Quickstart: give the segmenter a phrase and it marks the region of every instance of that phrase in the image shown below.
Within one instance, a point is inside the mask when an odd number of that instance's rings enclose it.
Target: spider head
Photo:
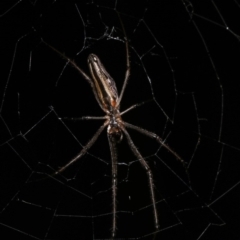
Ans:
[[[113,117],[112,119],[111,117],[107,130],[107,132],[111,140],[113,137],[115,141],[120,142],[121,142],[121,141],[123,137],[122,131],[119,125],[119,122]]]

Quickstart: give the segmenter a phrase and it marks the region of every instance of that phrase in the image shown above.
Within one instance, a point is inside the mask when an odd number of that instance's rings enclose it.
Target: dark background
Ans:
[[[117,233],[118,239],[239,239],[239,185],[240,181],[239,104],[239,15],[239,3],[233,0],[223,3],[211,1],[155,1],[119,1],[25,1],[1,3],[1,88],[1,168],[0,233],[2,239],[109,239],[112,225],[111,169],[109,149],[105,131],[88,154],[61,174],[53,177],[52,173],[76,155],[101,125],[100,121],[63,121],[58,117],[102,116],[101,111],[88,84],[74,68],[66,65],[66,61],[43,43],[42,39],[76,62],[88,74],[87,57],[91,52],[98,55],[114,80],[120,93],[126,68],[125,40],[122,28],[114,8],[119,11],[129,42],[131,61],[131,76],[121,104],[121,110],[145,100],[149,102],[123,116],[124,120],[154,132],[166,140],[167,144],[188,163],[188,174],[174,156],[147,137],[130,130],[130,135],[141,153],[149,163],[153,172],[160,226],[160,230],[155,232],[151,203],[146,175],[124,139],[118,146],[119,170]]]

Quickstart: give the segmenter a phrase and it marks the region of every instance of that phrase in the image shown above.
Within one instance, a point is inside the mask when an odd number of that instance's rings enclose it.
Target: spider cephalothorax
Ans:
[[[121,128],[122,128],[122,121],[120,116],[115,117],[114,115],[109,118],[109,124],[107,129],[107,133],[113,137],[113,139],[114,137],[117,143],[118,141],[118,143],[122,141],[123,135]]]

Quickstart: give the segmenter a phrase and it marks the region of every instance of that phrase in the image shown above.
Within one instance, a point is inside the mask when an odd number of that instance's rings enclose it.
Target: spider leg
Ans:
[[[64,59],[74,67],[85,79],[92,87],[93,89],[93,84],[90,77],[76,64],[73,60],[69,58],[58,50],[48,43],[42,39],[42,43],[43,43],[50,48]]]
[[[119,12],[117,12],[118,17],[122,28],[125,39],[125,43],[126,59],[126,69],[124,82],[122,87],[120,95],[118,99],[116,107],[117,106],[119,106],[122,98],[125,91],[126,86],[130,75],[130,61],[129,46],[129,42],[126,34],[126,30],[125,29],[121,18]]]
[[[71,160],[65,165],[58,170],[56,171],[54,175],[56,175],[64,171],[64,170],[75,162],[87,153],[87,152],[92,146],[98,138],[99,136],[107,125],[108,125],[109,121],[108,120],[106,121],[102,125],[97,131],[94,135],[89,141],[83,148],[80,152],[79,154],[78,154]]]
[[[107,116],[82,116],[84,117],[74,118],[70,118],[68,117],[58,118],[61,119],[73,121],[89,120],[104,120],[108,118]]]
[[[112,164],[112,189],[113,207],[113,215],[112,232],[112,237],[114,238],[116,235],[116,228],[117,230],[116,223],[116,216],[117,208],[116,204],[117,188],[117,158],[116,143],[116,139],[110,134],[108,134],[108,140],[110,148]]]
[[[148,102],[152,101],[152,99],[149,100],[145,101],[144,101],[140,103],[135,104],[131,106],[125,110],[120,113],[120,117],[121,116],[130,111],[133,109],[134,109],[143,105],[147,103]]]
[[[148,178],[150,191],[153,208],[154,216],[155,228],[158,229],[159,229],[159,223],[157,210],[156,203],[154,187],[152,172],[148,164],[144,159],[133,142],[127,130],[122,126],[121,128],[125,135],[127,139],[127,141],[131,149],[134,154],[139,160],[141,164],[145,170],[147,174]]]
[[[126,122],[124,122],[124,125],[128,128],[134,129],[135,130],[149,137],[153,138],[161,145],[166,149],[174,156],[175,156],[177,160],[181,162],[187,173],[188,173],[187,167],[185,161],[175,152],[166,144],[164,142],[158,135],[154,133],[139,127]]]
[[[59,55],[69,63],[77,70],[90,85],[94,94],[95,97],[99,105],[105,113],[105,109],[103,109],[102,105],[101,105],[99,100],[97,96],[97,92],[95,88],[94,84],[92,80],[73,60],[65,55],[48,43],[42,39],[42,43],[43,43]]]

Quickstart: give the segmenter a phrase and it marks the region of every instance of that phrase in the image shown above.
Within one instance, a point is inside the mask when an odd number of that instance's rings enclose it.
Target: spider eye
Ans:
[[[110,137],[111,141],[116,141],[114,142],[120,143],[122,141],[123,137],[123,136],[122,132],[114,132],[114,134],[111,134]]]
[[[116,142],[118,143],[122,141],[123,137],[122,131],[120,129],[116,128],[115,128],[113,133],[113,137],[114,137]]]
[[[115,140],[117,143],[121,142],[123,138],[123,134],[121,130],[120,131],[119,127],[115,126],[109,126],[107,132],[108,130],[108,133],[110,138]]]
[[[117,132],[114,134],[115,139],[117,142],[118,143],[122,141],[123,137],[123,135],[121,131]]]

